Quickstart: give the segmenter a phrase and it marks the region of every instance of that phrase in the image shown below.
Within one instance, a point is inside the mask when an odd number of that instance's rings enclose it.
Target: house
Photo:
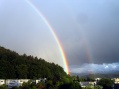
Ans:
[[[15,86],[18,87],[20,86],[20,84],[18,80],[16,79],[8,79],[6,80],[5,81],[6,86],[7,85],[9,89]]]
[[[80,82],[81,87],[83,87],[83,88],[89,85],[91,85],[93,88],[96,84],[96,82]]]
[[[85,88],[85,87],[89,85],[89,82],[80,82],[81,87]]]
[[[6,84],[5,83],[5,79],[0,79],[0,85]]]
[[[40,79],[36,79],[35,82],[36,84],[42,81],[41,77]]]
[[[26,82],[30,81],[30,79],[18,79],[18,83],[19,83],[21,87],[23,83],[28,83]]]
[[[89,82],[89,84],[94,86],[98,83],[95,81],[93,82]]]
[[[95,81],[97,81],[101,80],[101,78],[95,78]]]
[[[47,78],[46,78],[39,79],[42,81],[40,82],[44,82],[44,84],[47,80]]]
[[[31,80],[31,82],[36,84],[40,82],[44,82],[45,83],[47,79],[45,78],[42,78],[34,80],[28,79],[5,79],[7,80],[3,79],[0,79],[0,86],[4,84],[8,86],[8,88],[13,88],[11,87],[18,86],[16,87],[22,86],[23,83],[26,83]]]
[[[115,84],[119,84],[119,78],[113,78],[113,79],[115,83]]]
[[[6,79],[5,82],[6,85],[9,85],[11,83],[17,83],[21,86],[24,82],[27,82],[31,79]]]
[[[9,88],[13,88],[11,87],[18,86],[16,87],[23,86],[21,85],[25,82],[27,82],[31,79],[5,79],[7,80],[3,79],[0,79],[0,85],[6,84],[8,87]]]

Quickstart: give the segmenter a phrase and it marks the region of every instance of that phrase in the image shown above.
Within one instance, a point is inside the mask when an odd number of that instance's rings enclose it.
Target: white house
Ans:
[[[93,88],[96,84],[96,82],[80,82],[81,87],[85,87],[89,85],[93,86]]]
[[[93,82],[89,82],[89,84],[94,86],[98,83],[95,81]]]
[[[5,84],[5,80],[4,79],[0,79],[0,85],[1,85]]]
[[[31,79],[5,79],[7,80],[3,79],[0,79],[0,85],[6,84],[8,87],[9,88],[16,86],[18,87],[23,85],[22,84],[25,82],[27,82]]]
[[[7,88],[11,88],[15,86],[19,87],[20,85],[20,84],[17,79],[7,79],[6,81],[5,79],[5,84],[9,87]]]
[[[39,80],[35,80],[35,82],[36,84],[42,81],[41,80],[40,78]]]
[[[119,84],[119,78],[113,78],[113,79],[115,83],[115,84]]]
[[[18,83],[19,83],[21,87],[23,83],[28,83],[26,82],[30,81],[30,79],[18,79]]]
[[[28,79],[5,79],[7,80],[3,79],[0,79],[0,86],[4,84],[5,84],[9,87],[7,88],[13,88],[11,87],[18,86],[16,87],[22,86],[22,84],[27,82],[31,80],[31,82],[33,82],[37,84],[37,83],[41,82],[45,82],[47,79],[46,78],[40,79],[42,78],[34,80]]]
[[[85,88],[85,87],[89,85],[89,82],[80,82],[81,87]]]
[[[101,78],[95,78],[95,81],[97,81],[101,80]]]

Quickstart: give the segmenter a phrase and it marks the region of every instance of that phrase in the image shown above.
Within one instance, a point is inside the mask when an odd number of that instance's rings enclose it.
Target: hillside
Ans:
[[[68,75],[64,72],[63,68],[56,64],[47,62],[44,59],[40,58],[34,57],[30,55],[30,56],[25,55],[27,54],[21,55],[19,55],[19,54],[15,52],[0,46],[0,79],[27,79],[25,78],[32,79],[41,78],[45,77],[51,79],[60,79],[65,76],[66,76]]]

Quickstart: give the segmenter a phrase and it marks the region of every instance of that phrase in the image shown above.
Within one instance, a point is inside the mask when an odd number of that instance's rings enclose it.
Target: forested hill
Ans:
[[[53,78],[59,79],[66,76],[68,75],[64,72],[63,68],[56,64],[47,62],[44,60],[40,58],[39,60],[37,57],[36,57],[24,55],[19,55],[19,54],[15,52],[0,46],[0,79],[27,79],[25,78],[32,79],[41,78],[45,77],[51,79],[55,79]]]

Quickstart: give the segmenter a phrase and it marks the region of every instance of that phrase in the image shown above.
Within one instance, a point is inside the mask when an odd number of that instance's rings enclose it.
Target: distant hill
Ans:
[[[93,74],[85,73],[71,73],[72,76],[77,76],[78,75],[80,77],[91,77],[98,78],[96,77],[103,78],[115,78],[119,77],[119,72],[115,72],[111,73],[95,73],[97,74],[91,73]]]
[[[67,75],[64,71],[62,67],[56,64],[52,63],[46,62],[44,59],[31,56],[32,55],[27,56],[26,54],[22,55],[20,55],[14,51],[9,50],[11,49],[7,49],[5,48],[0,46],[0,79],[27,79],[25,78],[31,79],[42,78],[44,77],[52,79],[60,79],[65,76],[67,76]]]

